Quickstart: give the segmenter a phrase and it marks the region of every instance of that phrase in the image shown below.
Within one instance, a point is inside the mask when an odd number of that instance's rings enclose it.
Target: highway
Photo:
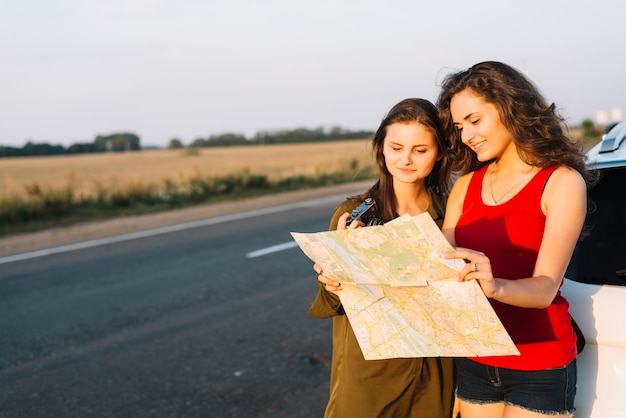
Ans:
[[[116,239],[108,239],[0,259],[0,417],[321,417],[327,400],[331,346],[331,321],[309,317],[308,309],[317,289],[311,262],[294,243],[289,233],[326,231],[331,210],[348,194],[337,195],[215,218],[178,227],[157,229]]]

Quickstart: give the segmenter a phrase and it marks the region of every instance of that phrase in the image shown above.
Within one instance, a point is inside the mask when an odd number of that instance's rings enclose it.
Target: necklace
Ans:
[[[529,170],[522,175],[520,177],[513,185],[512,187],[508,189],[505,193],[501,195],[499,199],[496,199],[494,195],[492,185],[493,181],[493,173],[497,167],[494,161],[494,168],[490,171],[489,182],[490,193],[494,204],[497,204],[503,200],[505,196],[517,187],[526,177],[533,169],[532,165]]]

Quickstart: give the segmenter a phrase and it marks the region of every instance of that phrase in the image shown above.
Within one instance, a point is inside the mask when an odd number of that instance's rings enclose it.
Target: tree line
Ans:
[[[328,129],[321,127],[315,129],[299,128],[288,130],[266,131],[260,131],[251,137],[247,137],[242,134],[232,133],[214,134],[205,138],[199,137],[186,146],[180,139],[176,138],[170,139],[167,149],[219,147],[228,146],[257,145],[280,144],[296,143],[362,139],[370,138],[374,135],[373,131],[360,130],[356,131],[344,129],[338,126],[334,126]]]
[[[98,135],[92,143],[76,143],[67,147],[45,143],[34,143],[30,141],[20,148],[0,145],[0,157],[46,156],[89,153],[112,152],[136,151],[141,149],[140,138],[136,134],[130,133],[116,133],[108,136]]]
[[[172,138],[167,145],[168,149],[216,147],[231,146],[315,142],[370,138],[375,132],[362,130],[356,131],[347,130],[337,126],[328,129],[322,128],[311,129],[299,128],[291,130],[261,131],[249,138],[244,135],[235,133],[227,133],[211,135],[205,138],[197,138],[187,145],[177,138]],[[67,147],[45,143],[34,143],[29,141],[22,147],[0,146],[0,158],[5,157],[46,156],[89,153],[137,151],[142,149],[140,137],[133,133],[116,133],[108,136],[98,135],[92,143],[76,143]]]
[[[213,134],[205,138],[198,137],[186,146],[179,138],[171,138],[166,149],[198,148],[253,145],[259,145],[297,143],[360,139],[372,138],[374,131],[360,130],[355,131],[344,129],[338,126],[334,126],[327,129],[321,127],[313,129],[299,128],[290,130],[260,131],[251,137],[236,133]],[[137,151],[142,149],[140,137],[133,133],[116,133],[108,136],[98,135],[92,143],[76,143],[67,147],[45,143],[34,143],[29,141],[21,148],[0,145],[0,157],[47,156],[56,155],[91,153]],[[601,137],[603,130],[589,119],[585,119],[580,126],[583,138],[597,140]]]

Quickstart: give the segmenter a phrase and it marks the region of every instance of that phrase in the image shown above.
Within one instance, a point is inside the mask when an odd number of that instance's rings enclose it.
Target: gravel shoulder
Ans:
[[[340,185],[302,190],[262,196],[238,201],[202,205],[181,209],[146,215],[119,218],[102,221],[84,223],[66,227],[53,228],[37,232],[12,235],[0,238],[0,257],[96,239],[128,233],[146,230],[220,216],[250,211],[272,206],[285,204],[337,194],[345,193],[346,197],[366,190],[372,185],[373,180],[359,181]]]

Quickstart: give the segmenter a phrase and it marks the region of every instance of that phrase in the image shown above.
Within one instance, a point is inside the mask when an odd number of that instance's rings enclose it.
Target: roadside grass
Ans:
[[[292,190],[317,187],[376,177],[377,173],[371,156],[370,139],[316,143],[280,144],[257,146],[225,147],[187,150],[150,150],[133,152],[44,157],[9,158],[0,160],[0,236],[70,225],[83,222],[150,213],[196,205],[214,203]]]
[[[29,232],[90,221],[152,213],[194,205],[215,203],[293,190],[340,184],[345,182],[377,178],[378,172],[372,158],[368,140],[353,140],[326,143],[231,147],[188,151],[160,150],[60,158],[53,157],[13,159],[2,159],[0,166],[0,236]],[[581,142],[586,150],[598,141],[582,138]]]
[[[378,174],[373,165],[361,168],[355,162],[349,170],[311,175],[300,174],[271,181],[266,175],[252,174],[247,171],[214,177],[197,175],[182,179],[165,178],[159,183],[147,181],[132,180],[125,182],[116,181],[111,184],[99,184],[91,194],[80,194],[76,192],[71,181],[60,187],[49,186],[43,187],[35,183],[26,186],[26,194],[0,197],[0,236],[40,230],[58,226],[66,226],[82,222],[151,213],[194,205],[213,203],[246,198],[267,194],[339,184],[347,182],[375,178]]]

